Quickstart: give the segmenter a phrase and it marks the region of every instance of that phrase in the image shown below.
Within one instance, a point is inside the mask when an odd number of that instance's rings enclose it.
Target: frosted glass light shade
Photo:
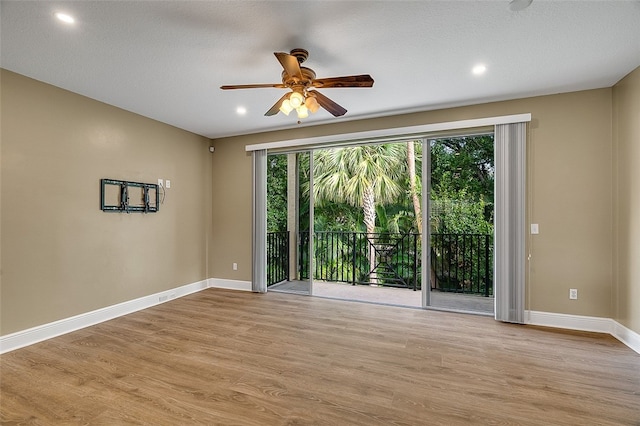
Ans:
[[[290,115],[289,114],[294,108],[292,107],[289,99],[285,99],[282,103],[279,109],[282,112],[286,115]]]
[[[316,98],[312,96],[308,96],[306,100],[305,101],[305,105],[311,113],[313,113],[317,112],[319,108],[319,104],[317,102]]]
[[[301,119],[306,118],[309,116],[308,109],[305,105],[302,105],[297,108],[297,110],[298,118]]]
[[[291,107],[296,108],[297,108],[303,104],[304,100],[304,98],[302,94],[298,92],[294,92],[290,94],[289,100]]]

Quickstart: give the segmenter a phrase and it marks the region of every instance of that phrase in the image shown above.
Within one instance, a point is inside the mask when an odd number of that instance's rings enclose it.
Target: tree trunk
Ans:
[[[374,189],[369,185],[365,190],[363,196],[363,208],[364,222],[366,227],[369,263],[370,271],[370,284],[377,284],[377,276],[374,270],[376,265],[376,254],[375,249],[371,241],[374,235],[375,231],[376,212],[375,207],[375,200]]]
[[[415,162],[415,150],[414,143],[414,141],[407,142],[407,156],[408,168],[410,184],[410,191],[413,203],[414,210],[417,229],[419,234],[422,234],[422,227],[421,206],[419,197],[417,192]]]

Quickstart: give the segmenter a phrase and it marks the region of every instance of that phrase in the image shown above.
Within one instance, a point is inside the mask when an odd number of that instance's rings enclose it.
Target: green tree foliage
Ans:
[[[494,187],[493,189],[494,174],[493,135],[483,135],[481,136],[461,137],[431,141],[431,168],[432,172],[431,181],[432,188],[444,187],[455,192],[465,189],[468,196],[474,196],[482,199],[487,203],[493,203]]]
[[[319,231],[352,232],[363,232],[363,217],[361,209],[350,205],[346,203],[325,203],[314,208],[314,230]]]
[[[431,200],[431,232],[450,233],[493,233],[494,164],[493,153],[493,138],[490,134],[481,136],[463,137],[431,141]]]
[[[467,192],[467,188],[456,191],[449,190],[445,188],[439,188],[431,193],[433,194],[431,218],[432,232],[439,233],[466,234],[488,234],[493,232],[493,226],[491,222],[486,219],[485,215],[487,210],[487,206],[483,199]]]
[[[422,145],[415,141],[415,187],[412,191],[408,170],[406,144],[388,144],[320,150],[315,153],[315,179],[314,183],[316,203],[314,207],[315,227],[318,231],[403,232],[418,232],[412,197],[414,193],[421,194]],[[471,233],[491,233],[493,220],[494,174],[493,139],[491,135],[474,136],[431,140],[431,212],[432,232]],[[268,161],[268,228],[270,232],[287,230],[287,155],[270,155]],[[300,224],[308,223],[309,153],[299,154],[300,194]]]
[[[329,232],[392,233],[406,234],[418,232],[421,201],[421,188],[423,152],[420,141],[320,150],[314,153],[314,228],[317,233]],[[434,140],[430,142],[431,176],[431,233],[436,234],[493,234],[494,163],[493,156],[493,137],[489,135]],[[345,269],[364,281],[375,263],[374,255],[358,252],[356,259],[351,249],[353,234],[332,234],[334,249],[323,247],[329,243],[318,234],[314,249],[318,258],[323,260],[315,267],[323,270],[323,276],[330,277]],[[287,225],[286,155],[269,157],[268,204],[269,230],[285,230]],[[448,237],[443,240],[440,236],[439,245],[432,248],[432,259],[439,262],[468,264],[479,265],[480,254]],[[299,222],[303,233],[309,220],[310,161],[308,153],[298,154],[299,194]],[[441,275],[436,278],[440,288],[458,288],[460,282],[449,282],[447,276]],[[414,256],[408,251],[405,263],[409,264]],[[413,180],[409,171],[413,163],[415,167]],[[369,282],[378,282],[376,276],[372,275]],[[480,276],[482,271],[476,267],[475,274]]]
[[[376,206],[389,204],[395,201],[402,192],[402,188],[399,183],[406,170],[402,144],[379,144],[364,146],[328,149],[317,151],[314,160],[314,194],[319,206],[329,202],[345,203],[362,209],[366,231],[370,233],[375,232],[376,216]]]
[[[281,154],[277,155],[271,155],[267,157],[267,228],[268,232],[279,232],[287,230],[287,154]]]

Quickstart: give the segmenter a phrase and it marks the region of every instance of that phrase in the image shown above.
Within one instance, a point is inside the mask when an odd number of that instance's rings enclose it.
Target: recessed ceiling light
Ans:
[[[71,16],[67,14],[59,12],[57,13],[55,13],[56,18],[65,23],[70,24],[74,23],[75,21],[75,19]]]
[[[237,108],[236,111],[238,115],[245,115],[247,111],[245,107],[240,106],[240,107]]]
[[[484,74],[486,70],[486,66],[483,64],[476,64],[472,69],[473,74],[478,75]]]
[[[533,0],[511,0],[509,4],[509,6],[510,10],[515,11],[520,11],[525,9],[530,6]]]

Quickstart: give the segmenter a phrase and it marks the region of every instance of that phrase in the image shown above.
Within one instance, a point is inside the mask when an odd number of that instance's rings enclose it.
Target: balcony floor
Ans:
[[[313,286],[313,295],[317,296],[337,299],[361,301],[365,302],[413,307],[421,307],[421,292],[403,288],[381,287],[362,285],[353,285],[345,283],[314,281]],[[490,315],[494,313],[494,298],[456,293],[431,291],[431,309],[442,309],[460,312],[469,312]],[[305,281],[288,281],[269,287],[269,291],[277,291],[309,295],[309,283]]]

